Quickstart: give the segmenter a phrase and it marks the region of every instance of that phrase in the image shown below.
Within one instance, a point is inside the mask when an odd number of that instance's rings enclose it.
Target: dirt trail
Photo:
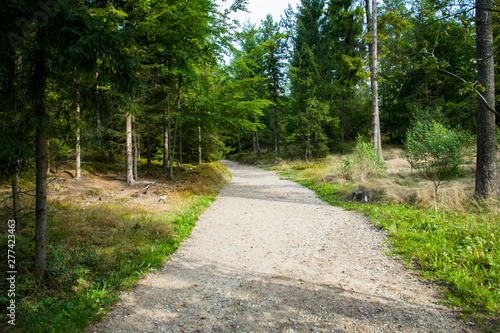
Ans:
[[[313,192],[293,182],[281,179],[275,173],[230,162],[225,162],[234,178],[221,192],[218,198],[201,217],[191,236],[186,240],[161,270],[147,275],[134,289],[122,295],[122,299],[101,323],[89,328],[89,332],[476,332],[476,328],[458,320],[455,312],[440,305],[438,292],[408,272],[401,263],[384,255],[386,237],[363,217],[329,205],[316,198]]]

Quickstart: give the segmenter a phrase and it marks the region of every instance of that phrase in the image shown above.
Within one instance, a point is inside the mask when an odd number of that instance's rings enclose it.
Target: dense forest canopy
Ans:
[[[236,0],[229,9],[222,11],[213,0],[100,0],[96,1],[58,0],[33,1],[23,0],[6,0],[1,13],[0,88],[1,97],[0,164],[2,179],[13,182],[19,175],[37,169],[37,241],[46,238],[46,174],[60,163],[74,160],[77,179],[81,162],[91,152],[105,152],[110,162],[118,155],[127,155],[127,183],[133,183],[138,177],[134,162],[139,156],[146,158],[148,167],[155,161],[161,162],[172,178],[174,165],[214,160],[229,153],[252,151],[258,154],[267,151],[281,157],[308,159],[346,151],[346,143],[361,135],[368,137],[371,131],[370,52],[371,35],[369,1],[337,0],[303,0],[297,8],[288,8],[278,23],[270,15],[259,24],[243,23],[241,27],[226,18],[230,11],[244,10],[246,1]],[[476,45],[479,11],[493,16],[492,35],[496,36],[500,26],[497,12],[490,9],[491,1],[478,1],[480,8],[473,1],[425,0],[421,1],[387,0],[378,3],[375,21],[378,25],[378,81],[381,135],[384,142],[401,143],[409,126],[419,121],[431,120],[481,136],[481,128],[488,123],[487,137],[495,130],[494,100],[489,99],[487,111],[478,111],[477,102],[489,88],[478,79],[479,48],[487,50],[486,46]],[[37,244],[37,266],[43,276],[44,242]],[[478,127],[478,112],[486,112],[490,117]],[[499,54],[484,57],[498,60]]]

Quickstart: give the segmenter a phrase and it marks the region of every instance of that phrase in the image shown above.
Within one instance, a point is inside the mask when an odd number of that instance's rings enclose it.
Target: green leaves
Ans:
[[[449,179],[454,177],[458,174],[459,168],[464,162],[464,155],[471,153],[473,138],[464,131],[449,129],[438,123],[432,120],[419,121],[407,131],[405,143],[405,150],[404,155],[412,167],[420,171],[425,175],[435,181],[436,191],[440,181]]]
[[[386,175],[387,168],[384,161],[382,160],[371,142],[364,141],[362,136],[358,134],[354,151],[354,157],[352,160],[348,157],[342,157],[339,172],[342,177],[347,180],[351,180],[355,175],[358,177],[366,177],[370,178],[383,177]]]

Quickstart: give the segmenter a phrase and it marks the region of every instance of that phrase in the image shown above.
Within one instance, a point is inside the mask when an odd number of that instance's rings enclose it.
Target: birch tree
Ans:
[[[382,151],[380,127],[380,119],[378,93],[378,77],[377,73],[378,63],[378,44],[377,35],[378,31],[377,26],[377,2],[376,0],[366,0],[367,21],[370,26],[371,38],[370,56],[371,58],[370,65],[371,63],[371,84],[372,106],[372,143],[377,152],[381,159],[382,157]],[[371,12],[370,9],[370,1],[371,1]]]

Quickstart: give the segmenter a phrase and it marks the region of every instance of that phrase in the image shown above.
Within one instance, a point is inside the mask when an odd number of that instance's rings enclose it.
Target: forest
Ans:
[[[3,205],[10,208],[1,214],[5,221],[15,219],[19,242],[26,242],[26,268],[35,278],[26,284],[26,290],[55,278],[49,259],[64,252],[50,244],[49,225],[67,205],[48,196],[48,184],[64,172],[75,180],[84,180],[94,162],[117,165],[123,169],[125,183],[131,186],[143,183],[148,172],[175,184],[184,179],[183,171],[214,162],[224,157],[244,154],[271,156],[273,161],[311,161],[334,154],[341,156],[351,152],[355,141],[368,141],[375,151],[375,159],[382,159],[384,147],[404,147],[412,168],[434,175],[437,193],[440,182],[457,175],[462,152],[469,148],[477,158],[475,197],[479,199],[498,195],[497,161],[496,90],[495,74],[500,55],[496,51],[500,27],[497,5],[490,0],[386,0],[382,1],[328,0],[303,0],[297,8],[289,6],[277,23],[270,14],[258,24],[228,20],[230,12],[245,10],[246,0],[234,0],[228,9],[222,10],[214,0],[5,0],[1,10],[0,89],[0,179],[7,192]],[[439,164],[429,165],[433,153],[424,149],[421,143],[428,143],[436,148]],[[7,239],[8,227],[4,224],[0,229]],[[349,160],[343,159],[343,167],[350,168]],[[97,290],[103,290],[103,284],[95,283]],[[435,137],[448,138],[444,143]]]

